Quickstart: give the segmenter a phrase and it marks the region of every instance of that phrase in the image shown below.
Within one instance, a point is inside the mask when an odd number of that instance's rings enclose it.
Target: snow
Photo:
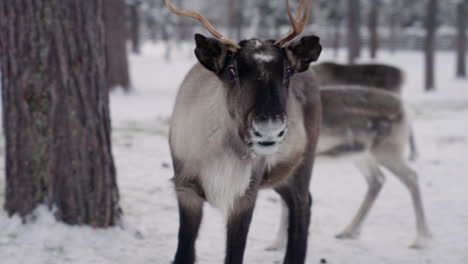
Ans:
[[[393,64],[403,68],[407,74],[403,97],[412,111],[420,156],[412,165],[418,172],[429,225],[435,237],[429,248],[417,251],[408,248],[416,233],[412,204],[407,190],[389,172],[382,192],[364,225],[360,240],[338,240],[333,237],[345,227],[358,208],[366,190],[365,180],[351,164],[343,161],[318,161],[315,167],[311,188],[314,197],[307,263],[319,263],[323,259],[332,264],[440,264],[468,264],[468,165],[466,151],[468,147],[468,82],[454,79],[454,54],[449,52],[437,53],[437,92],[423,93],[423,54],[403,51],[392,54],[382,52],[378,61]],[[163,60],[164,48],[159,46],[146,46],[142,56],[131,56],[130,60],[135,91],[128,95],[118,92],[111,94],[111,105],[113,128],[113,147],[124,214],[122,226],[103,230],[76,226],[72,227],[56,222],[46,208],[39,208],[35,213],[37,221],[24,225],[18,217],[9,218],[4,211],[0,211],[0,264],[83,263],[117,264],[138,263],[171,263],[177,242],[178,214],[176,200],[170,179],[172,175],[167,138],[168,122],[177,87],[195,60],[190,46],[182,46],[174,51],[172,63]],[[280,219],[279,199],[273,191],[262,191],[258,201],[250,231],[244,263],[281,263],[284,252],[264,251],[273,240]],[[207,205],[197,245],[198,263],[222,263],[224,252],[224,219],[220,212]],[[4,165],[0,163],[0,204],[4,203]],[[333,59],[331,50],[325,50],[320,61]],[[342,61],[346,54],[342,51],[338,59]],[[4,149],[0,147],[0,156],[4,157]]]

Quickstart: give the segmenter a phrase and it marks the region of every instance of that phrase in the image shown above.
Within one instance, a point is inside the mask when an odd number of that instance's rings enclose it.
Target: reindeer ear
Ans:
[[[213,38],[207,38],[200,34],[195,34],[195,39],[196,45],[195,54],[198,60],[205,68],[218,74],[223,68],[225,64],[228,53],[228,47],[224,44],[218,40]]]
[[[297,41],[293,41],[285,48],[288,59],[293,68],[298,72],[302,72],[307,70],[311,62],[315,62],[318,59],[322,49],[322,47],[319,42],[320,42],[320,38],[316,36],[306,36]]]

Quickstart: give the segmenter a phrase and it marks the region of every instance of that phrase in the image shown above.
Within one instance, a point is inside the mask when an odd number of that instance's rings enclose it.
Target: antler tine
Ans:
[[[224,36],[217,31],[209,22],[204,16],[199,13],[192,11],[178,9],[174,7],[170,1],[171,0],[165,0],[166,4],[166,5],[170,11],[176,14],[193,18],[199,21],[211,34],[222,42],[230,46],[236,50],[240,49],[241,47],[235,42],[224,38]]]
[[[274,43],[280,46],[284,46],[287,42],[291,40],[302,32],[304,28],[307,21],[311,4],[311,0],[307,0],[307,4],[304,12],[302,16],[303,17],[301,17],[303,5],[305,0],[300,0],[300,1],[296,9],[295,19],[292,15],[291,12],[289,5],[289,0],[286,0],[286,3],[288,15],[290,21],[292,25],[292,27],[289,31],[286,36],[279,40]]]

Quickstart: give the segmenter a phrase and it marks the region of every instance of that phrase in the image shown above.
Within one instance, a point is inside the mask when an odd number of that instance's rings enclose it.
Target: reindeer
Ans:
[[[336,238],[343,239],[353,239],[358,238],[364,221],[377,197],[384,183],[385,177],[379,167],[387,168],[391,172],[406,186],[411,195],[416,218],[417,236],[414,242],[410,247],[416,249],[423,248],[430,239],[431,235],[426,220],[416,172],[408,165],[403,156],[405,143],[410,131],[410,125],[400,97],[391,92],[361,86],[337,85],[321,89],[322,111],[323,115],[316,155],[317,157],[340,158],[347,158],[353,160],[367,181],[368,189],[364,200],[357,213],[351,222]],[[272,250],[282,249],[285,245],[285,237],[288,224],[288,213],[283,207],[282,212],[280,227],[274,243],[267,249]],[[319,77],[309,80],[312,82]]]
[[[382,64],[341,64],[330,62],[322,62],[311,67],[315,72],[317,76],[316,82],[321,86],[334,85],[360,85],[382,89],[397,94],[401,94],[401,88],[404,79],[404,75],[402,71],[394,66]]]
[[[396,94],[401,95],[401,89],[404,79],[404,73],[398,68],[390,65],[380,64],[352,64],[348,65],[329,62],[322,62],[311,67],[317,76],[316,81],[320,87],[324,87],[331,85],[344,85],[358,85],[365,86],[372,88],[382,89]],[[410,154],[409,159],[412,161],[416,160],[418,156],[418,152],[413,131],[412,128],[409,137]]]
[[[321,116],[321,105],[318,87],[313,82],[305,83],[300,80],[312,74],[308,69],[310,64],[318,59],[322,49],[317,36],[307,36],[294,40],[303,30],[309,14],[310,0],[300,0],[294,17],[286,0],[287,12],[292,28],[286,36],[277,41],[252,39],[236,43],[226,39],[209,24],[205,17],[198,13],[177,9],[167,0],[166,4],[173,13],[198,19],[216,38],[208,38],[199,34],[195,35],[197,64],[188,73],[178,91],[171,121],[169,141],[174,170],[174,182],[179,211],[179,224],[178,243],[174,263],[195,263],[195,243],[202,218],[202,208],[205,201],[220,209],[227,217],[227,238],[225,264],[242,263],[247,236],[258,191],[263,188],[272,188],[284,199],[290,213],[287,249],[283,263],[305,263],[311,201],[309,189]]]

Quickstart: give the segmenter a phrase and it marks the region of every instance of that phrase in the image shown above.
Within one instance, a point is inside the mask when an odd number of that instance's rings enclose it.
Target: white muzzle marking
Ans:
[[[252,144],[252,149],[256,154],[261,155],[273,155],[278,151],[281,144],[284,140],[287,134],[287,122],[281,120],[277,120],[269,119],[265,121],[255,122],[252,123],[252,127],[249,132]]]

